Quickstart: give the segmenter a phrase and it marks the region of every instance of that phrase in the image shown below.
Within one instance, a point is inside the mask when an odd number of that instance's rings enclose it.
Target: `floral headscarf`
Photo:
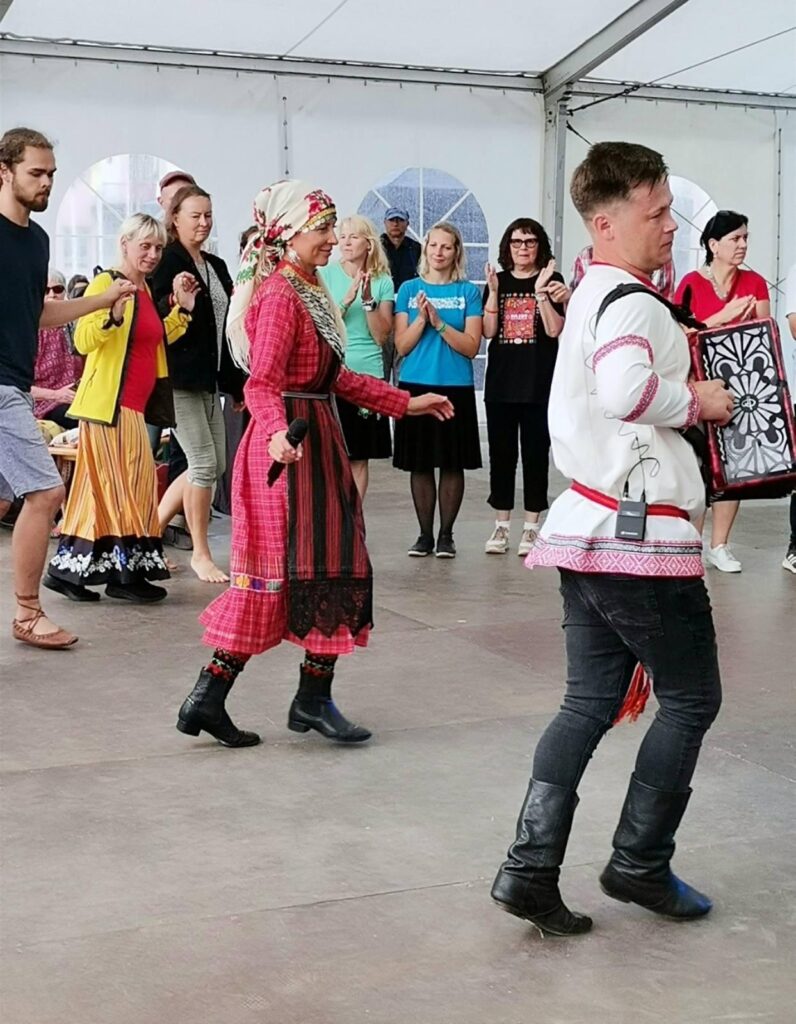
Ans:
[[[245,328],[245,317],[257,286],[264,278],[270,275],[285,254],[288,241],[298,233],[314,230],[337,215],[333,200],[324,192],[303,181],[283,180],[262,189],[254,200],[254,220],[259,230],[252,235],[242,253],[228,312],[227,331],[231,352],[236,363],[248,371],[250,341]],[[329,339],[332,344],[337,341],[341,351],[344,344],[341,338]],[[333,303],[328,312],[329,319],[335,320]]]

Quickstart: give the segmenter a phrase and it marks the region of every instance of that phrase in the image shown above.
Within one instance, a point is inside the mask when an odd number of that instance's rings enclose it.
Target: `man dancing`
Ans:
[[[640,664],[651,676],[659,708],[642,742],[613,842],[614,852],[599,881],[605,894],[672,918],[696,918],[711,910],[710,900],[676,877],[670,869],[675,833],[685,811],[702,738],[719,711],[721,692],[715,635],[701,557],[701,542],[693,523],[704,510],[704,491],[696,456],[679,430],[705,420],[728,423],[733,403],[721,381],[689,383],[689,349],[683,328],[653,291],[651,275],[670,260],[676,223],[671,214],[672,197],[663,156],[643,146],[626,143],[601,143],[593,146],[572,177],[571,196],[593,240],[594,258],[568,307],[551,393],[549,421],[555,464],[574,483],[554,504],[526,564],[560,569],[568,678],[562,708],[541,736],[535,751],[532,776],[512,844],[491,890],[500,907],[534,924],[543,934],[566,935],[589,931],[592,919],[570,911],[563,902],[557,884],[575,808],[579,781],[596,746],[620,714],[629,696],[639,697]],[[603,302],[620,285],[635,285],[630,292]]]

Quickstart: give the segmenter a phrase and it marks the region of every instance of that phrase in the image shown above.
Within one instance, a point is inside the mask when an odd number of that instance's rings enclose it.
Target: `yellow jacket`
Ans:
[[[111,322],[109,309],[100,310],[78,319],[74,338],[75,348],[87,358],[75,399],[67,413],[74,418],[114,426],[119,416],[119,402],[126,375],[131,337],[139,300],[137,295],[125,306],[121,326],[116,326]],[[146,421],[157,426],[174,426],[173,398],[168,378],[165,344],[161,341],[156,354],[157,380],[145,412]],[[184,334],[191,317],[174,306],[164,320],[164,342],[172,343]],[[96,276],[86,290],[85,295],[97,294],[108,288],[119,273],[104,271]]]

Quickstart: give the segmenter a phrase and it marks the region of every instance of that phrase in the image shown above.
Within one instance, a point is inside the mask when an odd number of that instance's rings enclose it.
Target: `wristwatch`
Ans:
[[[363,309],[367,312],[372,312],[376,310],[378,303],[374,298],[370,300],[363,300],[362,305]]]

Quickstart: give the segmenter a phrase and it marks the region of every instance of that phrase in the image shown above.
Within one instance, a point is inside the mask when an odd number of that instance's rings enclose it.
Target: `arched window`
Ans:
[[[420,241],[434,223],[445,220],[454,224],[462,234],[465,250],[468,279],[477,283],[484,283],[483,269],[488,257],[489,235],[485,216],[473,193],[459,180],[446,172],[433,168],[412,167],[390,173],[373,187],[359,206],[359,213],[370,218],[380,229],[386,210],[393,205],[408,210],[410,220],[409,233]]]
[[[412,167],[391,172],[373,186],[359,206],[358,213],[369,218],[381,229],[386,210],[393,206],[407,210],[410,220],[408,233],[420,241],[431,226],[440,221],[448,221],[458,228],[462,236],[465,252],[467,279],[479,285],[484,285],[484,267],[489,257],[489,236],[487,222],[479,203],[469,188],[451,174],[434,168]],[[485,346],[484,342],[474,364],[476,388],[482,391],[485,371]]]
[[[178,169],[174,164],[154,155],[144,154],[118,154],[95,163],[75,179],[69,187],[59,207],[56,224],[54,264],[69,278],[72,274],[81,273],[91,278],[94,266],[109,267],[118,262],[117,239],[120,225],[131,213],[142,212],[159,218],[163,212],[157,201],[158,182],[167,172]]]
[[[678,230],[675,235],[673,254],[677,282],[687,273],[698,268],[703,263],[704,251],[698,241],[707,221],[717,212],[717,205],[700,186],[686,178],[671,174],[669,182],[673,197],[672,212],[678,224]]]

